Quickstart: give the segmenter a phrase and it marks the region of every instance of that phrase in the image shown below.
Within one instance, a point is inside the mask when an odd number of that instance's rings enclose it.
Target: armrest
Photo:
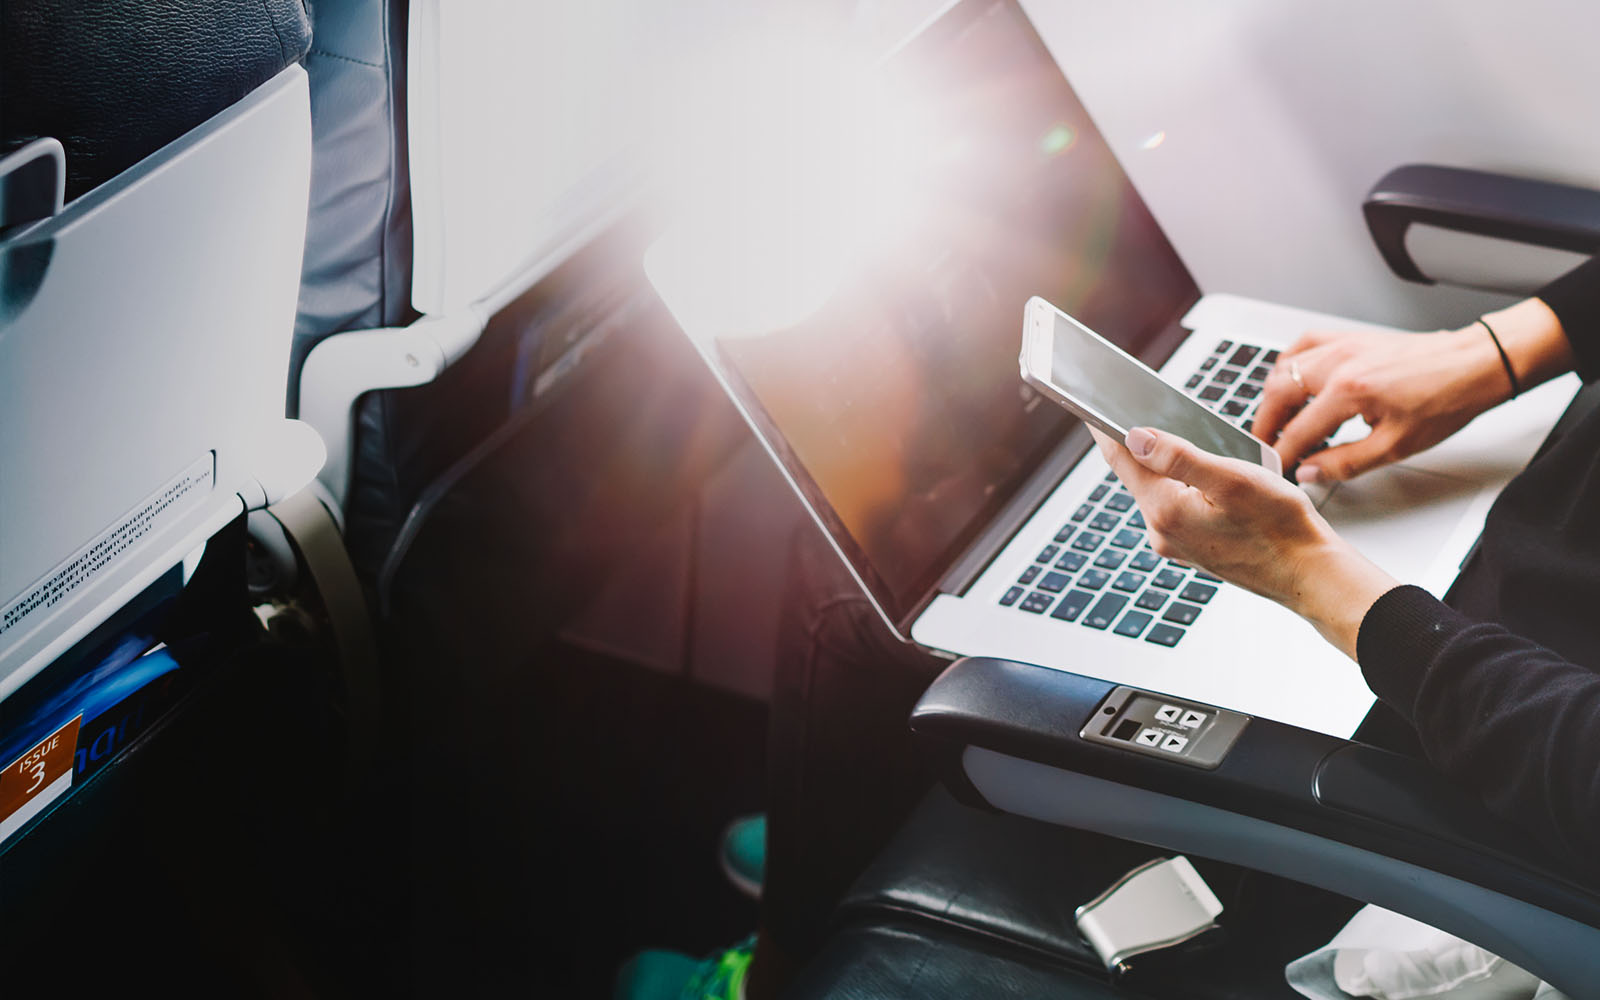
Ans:
[[[1554,250],[1590,255],[1600,249],[1600,192],[1570,185],[1508,176],[1469,169],[1429,165],[1404,165],[1389,172],[1370,190],[1362,207],[1369,230],[1384,260],[1398,276],[1418,283],[1435,284],[1417,265],[1406,243],[1408,231],[1415,224]]]
[[[1116,684],[1013,661],[969,657],[950,666],[930,687],[911,714],[912,729],[958,746],[967,789],[992,807],[1051,822],[1228,861],[1322,887],[1402,912],[1486,947],[1577,997],[1582,985],[1600,982],[1600,894],[1590,887],[1600,883],[1581,860],[1549,856],[1421,761],[1267,720],[1250,718],[1220,761],[1209,769],[1083,738],[1079,732],[1108,709]]]

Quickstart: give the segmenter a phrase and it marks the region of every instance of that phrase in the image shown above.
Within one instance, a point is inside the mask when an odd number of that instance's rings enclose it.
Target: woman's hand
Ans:
[[[1094,431],[1103,455],[1135,497],[1146,523],[1151,545],[1157,554],[1199,567],[1282,604],[1306,618],[1333,644],[1353,658],[1360,621],[1376,598],[1398,584],[1338,536],[1299,489],[1259,466],[1210,454],[1173,435],[1137,427],[1129,432],[1125,445]]]
[[[1343,480],[1433,446],[1512,394],[1512,384],[1495,343],[1483,325],[1475,323],[1459,330],[1412,334],[1359,331],[1307,333],[1280,356],[1266,384],[1252,431],[1276,449],[1286,469],[1300,462],[1299,481]],[[1571,368],[1574,359],[1557,317],[1536,297],[1485,317],[1495,331],[1523,390]],[[1372,430],[1366,438],[1314,453],[1315,449],[1353,416],[1361,416]]]
[[[1252,431],[1275,448],[1287,469],[1299,462],[1299,481],[1346,480],[1375,467],[1395,461],[1437,444],[1480,414],[1509,397],[1510,385],[1491,340],[1482,329],[1412,334],[1359,331],[1306,333],[1282,354],[1268,378]],[[1365,438],[1318,452],[1312,451],[1355,415],[1362,417],[1372,430]]]

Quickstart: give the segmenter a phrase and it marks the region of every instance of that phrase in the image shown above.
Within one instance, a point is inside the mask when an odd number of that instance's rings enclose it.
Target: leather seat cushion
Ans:
[[[988,935],[997,935],[1076,967],[1098,971],[1100,960],[1076,931],[1074,910],[1097,895],[1124,872],[1163,853],[1154,848],[1076,830],[1057,827],[1013,815],[988,812],[960,804],[941,786],[929,792],[889,847],[857,881],[840,905],[846,916],[873,911],[899,912]]]
[[[907,995],[908,984],[969,983],[973,993],[916,993],[931,996],[981,996],[982,976],[1009,983],[996,963],[1015,963],[1017,982],[1050,982],[1067,992],[1031,994],[1066,997],[1112,995],[1186,996],[1198,1000],[1293,1000],[1297,995],[1283,979],[1284,963],[1326,942],[1359,904],[1309,887],[1191,856],[1191,860],[1225,905],[1220,948],[1173,962],[1137,962],[1128,984],[1111,993],[1098,957],[1076,931],[1074,911],[1133,867],[1169,851],[964,805],[938,786],[925,797],[893,841],[849,891],[838,910],[839,931],[826,947],[829,963],[860,962],[864,968],[847,976],[842,969],[826,973],[851,986],[845,992],[801,995],[862,997]],[[918,941],[938,941],[942,956],[922,972],[923,954],[905,940],[907,935]],[[1092,982],[1103,992],[1084,992]]]
[[[1105,983],[1083,973],[996,941],[958,935],[908,922],[887,922],[847,928],[832,936],[822,952],[783,995],[790,998],[831,998],[835,1000],[914,1000],[1000,1000],[1050,997],[1065,1000],[1110,1000],[1121,995]]]

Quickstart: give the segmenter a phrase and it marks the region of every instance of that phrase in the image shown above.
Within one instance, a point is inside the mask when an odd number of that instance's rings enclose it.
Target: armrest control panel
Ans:
[[[1220,764],[1251,718],[1237,712],[1119,685],[1110,692],[1080,730],[1079,736],[1088,741],[1209,770]]]

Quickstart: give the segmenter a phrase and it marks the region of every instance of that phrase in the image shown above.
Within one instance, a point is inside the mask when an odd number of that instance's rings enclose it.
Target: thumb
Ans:
[[[1241,479],[1241,467],[1249,468],[1247,463],[1214,455],[1199,448],[1181,437],[1151,428],[1137,427],[1129,431],[1125,440],[1126,447],[1138,462],[1151,471],[1195,487],[1206,495],[1215,497],[1231,490]]]

